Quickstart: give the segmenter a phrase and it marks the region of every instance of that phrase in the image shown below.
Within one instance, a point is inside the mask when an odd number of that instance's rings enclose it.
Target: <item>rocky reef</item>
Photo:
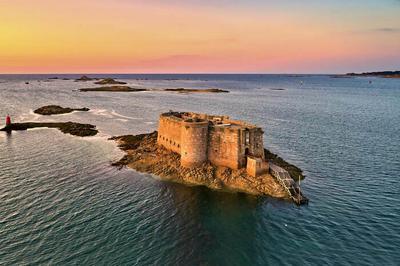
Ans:
[[[164,91],[174,92],[183,93],[229,93],[229,91],[225,90],[212,88],[208,89],[189,89],[181,88],[178,88],[174,89],[164,89]]]
[[[296,166],[287,162],[283,159],[282,158],[266,149],[264,149],[265,160],[266,160],[273,163],[278,166],[286,170],[294,180],[294,181],[298,181],[300,177],[302,181],[305,177],[302,170]]]
[[[201,167],[187,168],[181,166],[180,161],[180,155],[165,149],[157,144],[157,131],[149,134],[118,136],[110,139],[117,142],[119,146],[126,154],[122,159],[117,162],[113,163],[114,166],[121,167],[127,166],[140,172],[149,173],[159,176],[162,180],[166,180],[191,185],[199,185],[208,187],[212,189],[237,192],[242,192],[255,195],[267,195],[279,198],[288,198],[288,194],[275,178],[268,173],[255,178],[247,174],[245,169],[233,170],[226,167],[216,166],[209,163],[204,163]],[[296,176],[302,173],[300,169],[286,162],[279,157],[266,150],[266,155],[277,164],[291,172]]]
[[[75,79],[75,82],[82,82],[91,81],[94,79],[87,77],[89,76],[84,76],[86,75],[79,77],[81,78]]]
[[[83,88],[79,89],[79,91],[86,92],[130,92],[151,91],[156,91],[154,92],[161,91],[171,92],[184,93],[228,93],[230,92],[226,90],[216,89],[190,89],[180,88],[154,89],[138,88],[134,88],[127,86],[121,86],[115,85],[117,86],[106,86],[91,88]],[[98,83],[96,82],[96,84],[100,84]]]
[[[102,86],[104,87],[86,88],[79,89],[79,91],[86,92],[127,92],[134,92],[147,91],[147,89],[138,88],[134,88],[127,86]]]
[[[94,125],[87,124],[83,124],[72,122],[27,122],[23,123],[13,123],[1,129],[0,131],[12,132],[10,131],[20,131],[29,129],[34,128],[57,128],[62,132],[66,134],[70,134],[76,136],[84,137],[97,135],[98,131]]]
[[[104,79],[103,79],[99,81],[95,82],[95,84],[102,85],[123,85],[127,83],[125,82],[117,81],[111,78],[106,78]]]
[[[88,111],[91,109],[87,108],[66,108],[56,105],[47,105],[49,106],[44,106],[34,110],[34,113],[42,115],[54,115],[70,113],[74,111]]]

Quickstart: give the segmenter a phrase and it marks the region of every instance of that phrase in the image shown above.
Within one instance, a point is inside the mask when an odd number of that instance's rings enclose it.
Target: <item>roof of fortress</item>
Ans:
[[[212,115],[199,113],[187,112],[181,112],[169,111],[169,112],[161,114],[162,117],[167,117],[173,120],[188,123],[197,123],[202,124],[208,122],[210,126],[217,127],[242,128],[245,129],[255,129],[260,127],[253,124],[238,120],[231,120],[229,116],[217,115]]]

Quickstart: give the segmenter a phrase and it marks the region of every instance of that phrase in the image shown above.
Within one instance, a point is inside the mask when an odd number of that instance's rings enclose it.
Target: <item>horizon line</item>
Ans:
[[[255,72],[210,72],[177,72],[173,73],[163,72],[139,72],[135,73],[127,72],[123,72],[119,73],[115,72],[78,72],[72,73],[62,72],[58,73],[56,72],[52,73],[50,72],[28,73],[19,72],[17,73],[0,73],[0,75],[342,75],[352,73],[367,73],[371,72],[394,71],[400,71],[400,70],[395,70],[381,69],[379,70],[357,71],[343,72],[321,73],[315,73],[307,72],[309,73],[289,72],[275,72],[271,73]]]
[[[394,70],[378,70],[376,71],[351,72],[341,73],[295,73],[297,72],[289,73],[239,73],[241,72],[235,73],[205,73],[200,72],[196,73],[113,73],[109,72],[89,73],[84,72],[78,73],[0,73],[0,75],[344,75],[352,73],[364,73],[373,72],[390,71]]]

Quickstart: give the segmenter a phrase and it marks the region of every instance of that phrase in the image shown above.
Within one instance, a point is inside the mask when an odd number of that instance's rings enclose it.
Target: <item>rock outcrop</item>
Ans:
[[[120,161],[114,163],[113,165],[119,167],[127,166],[140,172],[149,173],[159,176],[161,179],[191,185],[200,185],[208,187],[212,189],[229,191],[242,192],[257,195],[267,195],[279,198],[286,198],[288,195],[278,182],[269,174],[265,174],[255,178],[247,174],[245,169],[235,170],[225,167],[215,166],[205,162],[201,167],[185,168],[180,165],[180,155],[176,153],[169,151],[162,147],[157,145],[157,131],[149,134],[120,136],[111,138],[117,142],[120,148],[127,153]]]
[[[76,136],[84,137],[97,135],[98,131],[94,125],[87,124],[83,124],[72,122],[27,122],[23,123],[13,123],[1,129],[0,131],[12,132],[10,131],[20,131],[29,129],[34,128],[44,128],[42,127],[51,128],[57,128],[62,132],[66,134],[70,134]]]
[[[138,88],[134,88],[127,86],[105,86],[103,87],[89,88],[85,88],[79,89],[79,91],[86,92],[127,92],[134,92],[147,91],[147,89]]]
[[[170,88],[172,89],[164,89],[164,91],[174,92],[183,93],[229,93],[229,91],[225,90],[212,88],[208,89],[194,89],[178,88],[174,89]]]
[[[266,149],[264,149],[265,159],[270,162],[271,162],[280,167],[286,170],[295,181],[298,181],[299,177],[302,181],[305,177],[302,170],[296,166],[287,162],[283,159],[282,158]]]
[[[81,78],[75,79],[75,82],[81,82],[84,81],[82,82],[91,81],[94,79],[88,77],[84,75],[84,76],[79,77]]]
[[[91,88],[83,88],[79,89],[79,91],[88,92],[93,92],[97,91],[98,92],[130,92],[151,91],[155,92],[164,91],[169,92],[186,93],[229,93],[229,91],[218,89],[190,89],[180,88],[172,89],[174,88],[160,89],[154,89],[138,88],[134,88],[127,86],[121,86],[115,85],[117,86],[106,86]],[[101,84],[97,82],[96,82],[96,84]]]
[[[95,82],[95,84],[102,85],[123,85],[127,83],[125,82],[117,81],[111,78],[106,78],[97,82]]]
[[[70,113],[74,111],[88,111],[91,109],[87,108],[66,108],[56,105],[47,105],[49,106],[44,106],[39,108],[34,111],[34,113],[42,115],[53,115]]]

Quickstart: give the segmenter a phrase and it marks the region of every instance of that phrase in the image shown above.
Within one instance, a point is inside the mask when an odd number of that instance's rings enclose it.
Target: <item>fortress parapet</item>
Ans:
[[[215,165],[228,167],[232,169],[237,169],[246,168],[248,173],[254,177],[268,171],[268,165],[265,161],[263,142],[263,130],[256,126],[242,121],[232,120],[227,116],[223,116],[184,112],[171,112],[160,114],[158,134],[158,144],[181,155],[181,165],[185,167],[196,167],[208,161]]]

